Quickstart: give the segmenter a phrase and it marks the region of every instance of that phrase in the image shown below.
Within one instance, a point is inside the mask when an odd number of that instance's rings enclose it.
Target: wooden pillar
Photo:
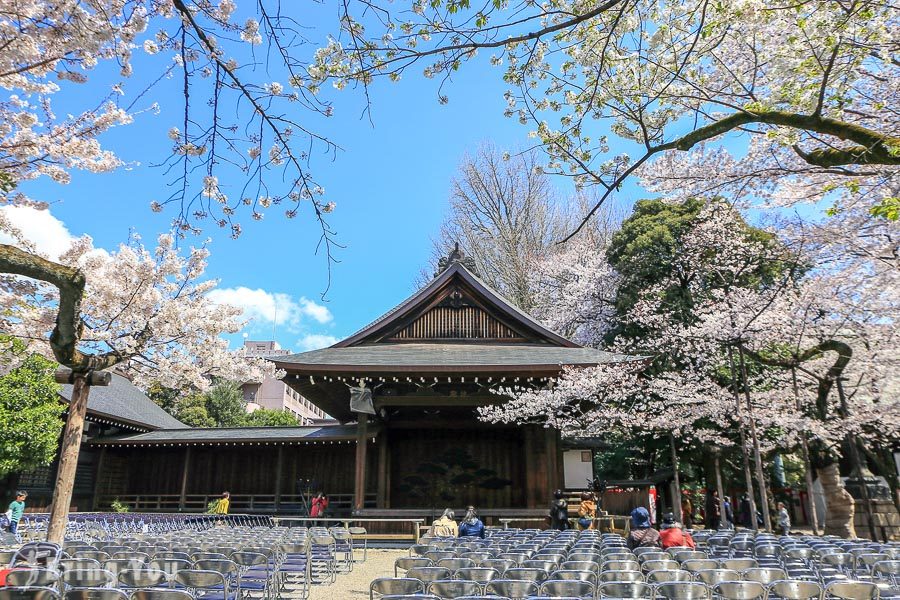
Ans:
[[[185,455],[182,473],[182,477],[179,501],[179,511],[184,511],[186,507],[187,484],[189,476],[192,453],[192,446],[186,446]]]
[[[563,487],[561,478],[562,470],[560,463],[562,460],[562,456],[559,451],[559,432],[551,428],[544,429],[544,437],[547,455],[547,486],[550,488],[546,496]]]
[[[358,414],[356,458],[355,463],[354,494],[354,511],[364,509],[365,492],[366,488],[366,462],[367,434],[368,416],[362,412]]]
[[[278,448],[275,471],[274,508],[276,515],[280,510],[282,487],[283,472],[284,446],[279,444]]]
[[[388,433],[385,429],[377,440],[378,448],[377,498],[376,503],[377,508],[390,508],[389,486],[390,458]]]
[[[522,447],[525,469],[526,502],[527,508],[538,508],[547,505],[554,489],[551,473],[555,471],[555,459],[549,451],[550,442],[541,427],[534,425],[524,425],[522,429],[523,442]]]
[[[102,446],[100,449],[95,470],[94,479],[94,484],[92,502],[92,510],[97,511],[99,507],[99,495],[101,491],[101,480],[106,454],[107,450],[106,446]]]

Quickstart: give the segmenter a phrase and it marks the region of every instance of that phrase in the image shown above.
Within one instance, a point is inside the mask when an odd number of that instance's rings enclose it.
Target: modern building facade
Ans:
[[[282,381],[273,377],[267,377],[261,382],[247,382],[242,385],[243,399],[249,413],[259,408],[287,411],[296,417],[301,425],[310,425],[313,421],[328,418],[323,410],[305,398],[297,391],[289,387]],[[274,341],[254,341],[246,340],[244,345],[247,356],[268,358],[272,359],[282,356],[290,355],[292,351],[283,349]]]

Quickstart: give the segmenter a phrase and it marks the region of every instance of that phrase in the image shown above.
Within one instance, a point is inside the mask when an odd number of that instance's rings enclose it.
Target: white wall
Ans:
[[[564,478],[564,485],[566,489],[584,490],[588,488],[588,480],[593,478],[592,454],[590,450],[565,450],[563,454]]]

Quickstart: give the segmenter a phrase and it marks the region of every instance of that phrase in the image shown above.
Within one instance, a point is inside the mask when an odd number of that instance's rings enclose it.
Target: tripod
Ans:
[[[312,488],[314,482],[310,479],[302,479],[298,479],[298,489],[300,489],[301,510],[301,515],[307,517],[311,516],[311,505],[310,501]]]

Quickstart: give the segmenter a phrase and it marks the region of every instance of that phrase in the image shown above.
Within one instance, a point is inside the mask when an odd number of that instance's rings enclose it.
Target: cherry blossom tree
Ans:
[[[900,158],[899,66],[894,57],[899,16],[894,5],[880,0],[842,1],[777,5],[757,0],[718,3],[705,0],[609,0],[593,3],[471,2],[413,0],[404,5],[346,4],[340,32],[318,53],[310,74],[317,83],[331,80],[339,88],[355,83],[366,89],[377,76],[397,80],[412,69],[439,80],[438,99],[449,102],[448,84],[454,72],[480,55],[497,67],[508,86],[506,115],[526,125],[548,154],[548,170],[574,177],[578,184],[600,187],[597,207],[634,174],[663,194],[722,195],[766,204],[828,201],[838,209],[858,204],[873,215],[897,218],[896,177]]]
[[[115,368],[146,389],[160,380],[168,387],[204,391],[215,377],[249,382],[273,374],[273,368],[264,361],[245,357],[242,351],[230,351],[221,334],[235,333],[242,327],[239,308],[213,303],[207,296],[217,282],[203,279],[208,251],[205,247],[191,248],[185,257],[179,252],[173,235],[161,235],[154,250],[145,249],[136,238],[111,254],[94,248],[89,237],[78,239],[56,264],[40,256],[23,239],[19,242],[33,252],[12,246],[2,246],[7,256],[23,258],[15,277],[4,276],[7,291],[0,298],[5,306],[3,329],[49,354],[73,371],[74,387],[64,434],[48,537],[60,541],[64,533],[92,372]],[[21,297],[20,276],[47,283],[31,283],[31,296]],[[69,278],[52,279],[52,274],[70,274]]]
[[[238,236],[242,228],[235,215],[242,209],[257,220],[269,209],[280,204],[289,218],[306,209],[321,224],[326,252],[331,246],[331,232],[323,217],[334,208],[308,169],[311,151],[333,152],[337,147],[313,129],[317,117],[331,116],[331,105],[317,97],[317,87],[310,82],[300,49],[307,41],[303,26],[276,1],[247,3],[241,12],[233,0],[66,0],[54,3],[11,0],[0,4],[0,85],[7,93],[0,101],[0,165],[6,202],[36,202],[13,188],[18,184],[45,176],[66,184],[73,169],[107,173],[134,159],[119,156],[102,146],[100,136],[111,128],[131,123],[137,113],[159,108],[144,98],[149,89],[177,80],[182,96],[182,118],[168,129],[173,151],[168,159],[135,157],[164,165],[170,178],[172,193],[153,202],[153,210],[174,206],[173,226],[181,232],[195,231],[210,221]],[[81,111],[59,116],[53,107],[60,102],[84,106]],[[219,185],[223,176],[245,182],[234,191]],[[137,62],[135,52],[150,56]]]

